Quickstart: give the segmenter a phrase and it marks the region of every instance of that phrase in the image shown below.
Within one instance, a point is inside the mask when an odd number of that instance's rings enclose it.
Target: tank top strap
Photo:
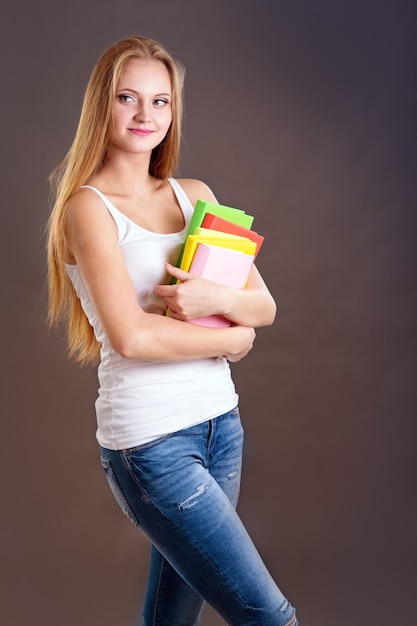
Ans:
[[[182,210],[185,217],[190,219],[194,211],[194,208],[190,200],[186,194],[184,190],[177,180],[173,178],[167,178],[168,182],[170,183],[177,198],[179,204]]]
[[[129,226],[130,220],[121,212],[116,208],[113,204],[100,190],[95,187],[88,185],[84,185],[80,188],[85,188],[93,190],[102,200],[115,222],[118,228],[119,234],[121,236],[125,235],[126,230]]]
[[[90,185],[84,185],[79,188],[85,188],[93,190],[103,201],[106,206],[112,214],[112,210],[116,208],[104,194],[98,189],[97,188]]]

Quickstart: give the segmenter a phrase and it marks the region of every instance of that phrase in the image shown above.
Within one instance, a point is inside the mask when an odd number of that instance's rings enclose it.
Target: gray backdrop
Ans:
[[[413,2],[405,0],[210,0],[206,1],[76,0],[69,2],[18,0],[1,4],[1,62],[2,290],[1,305],[2,391],[1,518],[0,551],[1,584],[0,621],[7,626],[130,626],[142,603],[149,547],[116,507],[101,472],[95,440],[95,372],[67,361],[62,333],[47,334],[45,319],[45,264],[43,228],[48,215],[48,174],[66,152],[74,134],[86,81],[99,54],[118,38],[140,33],[160,40],[187,65],[186,120],[181,175],[201,178],[212,186],[220,201],[255,214],[255,228],[267,237],[258,263],[280,307],[275,327],[259,331],[255,351],[234,369],[246,431],[245,466],[240,512],[274,576],[297,607],[301,626],[382,626],[417,623],[416,592],[415,406],[416,296],[415,288],[416,44]],[[208,609],[203,626],[217,626],[224,622]]]

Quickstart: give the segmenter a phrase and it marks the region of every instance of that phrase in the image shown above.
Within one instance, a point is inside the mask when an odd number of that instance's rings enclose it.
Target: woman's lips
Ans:
[[[153,131],[152,130],[144,129],[130,128],[129,130],[134,134],[140,137],[146,137],[152,134]]]

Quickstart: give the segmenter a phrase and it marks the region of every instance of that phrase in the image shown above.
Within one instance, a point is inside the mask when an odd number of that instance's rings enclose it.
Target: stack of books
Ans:
[[[252,265],[264,241],[264,237],[252,230],[253,216],[247,214],[242,210],[199,200],[196,205],[177,264],[181,269],[194,275],[199,276],[220,284],[239,289],[245,288]],[[230,321],[219,314],[207,317],[189,320],[193,323],[213,327],[227,327],[231,325]]]

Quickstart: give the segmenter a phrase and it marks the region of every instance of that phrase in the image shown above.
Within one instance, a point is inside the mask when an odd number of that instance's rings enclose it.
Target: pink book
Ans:
[[[235,288],[242,289],[246,286],[248,276],[254,260],[254,256],[246,254],[240,251],[221,247],[209,244],[199,243],[190,266],[189,273],[199,276],[220,284]],[[231,322],[221,315],[215,315],[206,317],[190,320],[191,323],[214,327],[226,327],[231,326]]]

